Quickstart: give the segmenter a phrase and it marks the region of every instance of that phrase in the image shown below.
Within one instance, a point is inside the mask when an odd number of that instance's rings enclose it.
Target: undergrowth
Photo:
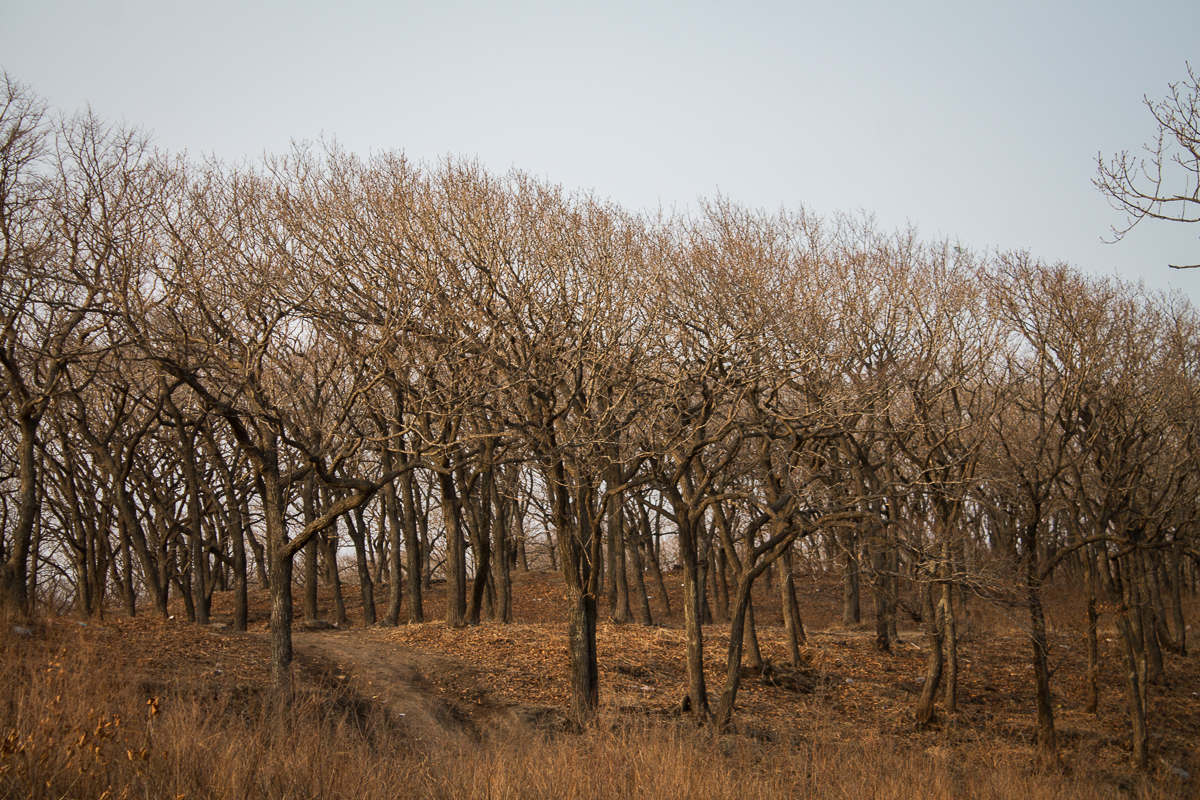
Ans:
[[[1184,787],[1131,778],[1119,786],[1081,768],[1000,755],[985,742],[949,757],[935,748],[909,748],[868,732],[851,743],[823,733],[819,718],[797,727],[801,734],[787,742],[715,735],[678,720],[628,720],[608,711],[587,731],[552,735],[532,730],[502,737],[451,735],[413,739],[378,710],[322,684],[304,685],[290,711],[278,711],[264,692],[220,695],[126,679],[104,651],[70,626],[44,626],[29,633],[6,627],[0,638],[0,797],[7,798],[430,798],[496,800],[507,798],[653,798],[664,800],[799,798],[978,798],[1014,799],[1184,796]]]

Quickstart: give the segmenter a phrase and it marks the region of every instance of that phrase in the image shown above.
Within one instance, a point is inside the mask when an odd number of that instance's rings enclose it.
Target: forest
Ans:
[[[1200,321],[1191,301],[1018,252],[988,252],[877,227],[869,217],[748,209],[725,197],[700,202],[695,213],[637,212],[516,170],[497,174],[466,158],[419,164],[392,150],[361,158],[328,140],[237,165],[159,151],[146,131],[84,113],[57,116],[30,88],[5,75],[0,111],[0,603],[8,617],[183,614],[206,625],[216,592],[232,595],[234,629],[246,629],[250,591],[270,592],[271,678],[282,703],[291,698],[293,608],[314,622],[318,589],[359,594],[366,626],[425,622],[425,593],[444,585],[446,627],[510,622],[514,572],[553,567],[565,581],[571,719],[585,727],[599,709],[600,677],[596,639],[602,598],[615,624],[654,625],[650,596],[667,597],[664,580],[681,581],[688,715],[721,731],[734,725],[745,651],[755,646],[754,587],[770,579],[794,664],[804,641],[802,573],[840,575],[844,621],[856,624],[869,597],[878,651],[894,646],[898,619],[919,624],[929,656],[913,717],[923,726],[956,709],[958,615],[966,602],[1016,609],[1025,629],[1040,748],[1057,748],[1044,587],[1068,580],[1086,594],[1089,691],[1098,695],[1097,621],[1105,616],[1119,635],[1132,762],[1145,768],[1154,724],[1149,701],[1169,657],[1187,654],[1186,604],[1198,588]],[[706,622],[728,622],[727,674],[710,687],[704,669]]]

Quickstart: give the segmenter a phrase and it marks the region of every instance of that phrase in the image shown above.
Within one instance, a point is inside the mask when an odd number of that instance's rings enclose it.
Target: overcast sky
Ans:
[[[1142,95],[1157,99],[1186,74],[1185,61],[1200,71],[1200,2],[1015,2],[543,2],[228,2],[0,0],[0,66],[67,113],[90,104],[101,117],[143,126],[162,148],[235,160],[286,151],[293,140],[332,138],[360,154],[394,149],[428,162],[448,154],[475,157],[497,172],[512,167],[619,202],[630,209],[689,208],[720,193],[744,205],[770,209],[803,204],[818,213],[866,212],[886,229],[915,225],[925,238],[950,237],[975,250],[1025,249],[1045,261],[1066,261],[1091,272],[1180,288],[1200,304],[1200,271],[1172,272],[1167,263],[1200,263],[1200,225],[1143,224],[1117,245],[1101,242],[1122,217],[1093,186],[1097,154],[1138,149],[1155,131]]]

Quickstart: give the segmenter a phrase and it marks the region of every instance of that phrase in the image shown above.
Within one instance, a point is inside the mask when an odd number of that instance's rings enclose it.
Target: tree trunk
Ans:
[[[37,475],[36,444],[36,430],[41,416],[22,413],[19,418],[20,438],[18,444],[18,465],[19,475],[17,519],[5,559],[0,564],[0,611],[7,611],[19,616],[28,616],[32,611],[28,593],[28,563],[35,522],[40,512]]]
[[[742,654],[746,619],[750,608],[752,586],[755,576],[751,569],[744,569],[738,582],[730,625],[730,639],[728,648],[726,678],[714,720],[716,730],[720,732],[729,730],[740,684]]]
[[[788,663],[794,667],[799,667],[802,662],[800,646],[807,643],[796,595],[794,575],[792,569],[792,550],[790,546],[782,556],[782,574],[780,583],[781,599],[788,655]]]
[[[700,568],[698,556],[698,547],[692,522],[682,504],[678,506],[680,551],[683,562],[684,584],[684,615],[686,648],[686,662],[688,693],[692,715],[699,720],[707,719],[710,713],[705,680],[703,658],[703,585],[700,580]]]
[[[757,670],[761,670],[764,662],[759,644],[755,619],[752,595],[747,606],[745,625],[746,651],[746,665]]]
[[[1041,581],[1038,575],[1037,542],[1035,534],[1029,532],[1027,536],[1026,567],[1026,590],[1028,594],[1028,607],[1030,616],[1032,661],[1035,681],[1035,697],[1038,721],[1038,742],[1042,749],[1051,753],[1056,751],[1056,735],[1050,687],[1050,675],[1048,659],[1048,640],[1044,613],[1041,596]]]
[[[293,657],[291,629],[293,616],[292,593],[293,561],[287,546],[288,541],[284,508],[284,489],[277,475],[271,474],[269,465],[267,474],[263,476],[264,495],[262,499],[270,565],[270,593],[271,611],[270,630],[272,683],[279,702],[285,707],[290,707],[293,696],[290,667]]]
[[[1149,763],[1149,739],[1147,719],[1147,704],[1144,654],[1140,652],[1131,616],[1137,613],[1136,609],[1121,607],[1115,616],[1121,643],[1125,670],[1127,702],[1131,725],[1131,761],[1138,770],[1145,770]]]
[[[1098,620],[1096,590],[1097,586],[1096,565],[1096,554],[1092,545],[1084,547],[1084,577],[1086,592],[1086,604],[1087,624],[1086,637],[1087,659],[1087,697],[1085,713],[1098,714],[1099,688],[1099,658],[1097,628]]]
[[[570,654],[571,673],[569,714],[575,724],[582,727],[590,721],[599,705],[599,681],[596,645],[596,621],[598,617],[598,609],[594,596],[578,591],[578,587],[568,586],[567,596],[568,606],[568,643]]]
[[[337,524],[335,523],[327,532],[316,537],[319,541],[321,554],[327,568],[327,582],[331,585],[333,594],[335,610],[335,623],[340,626],[348,625],[348,621],[337,557],[338,544],[337,539]]]
[[[415,479],[412,470],[401,475],[400,496],[403,507],[404,528],[403,532],[408,579],[407,592],[409,602],[408,609],[408,622],[412,624],[424,623],[423,596],[424,583],[423,576],[423,556],[422,539],[417,523],[428,519],[421,511],[416,494]],[[397,570],[400,562],[397,560]]]
[[[1174,625],[1177,654],[1187,657],[1187,630],[1182,609],[1182,595],[1183,573],[1182,569],[1183,553],[1183,543],[1177,539],[1172,545],[1170,552],[1170,581],[1171,615]]]
[[[660,554],[660,548],[655,546],[656,538],[650,523],[648,512],[644,504],[639,504],[639,522],[643,538],[648,544],[648,552],[650,567],[655,583],[658,595],[661,600],[663,617],[671,617],[671,604],[661,567]]]
[[[466,621],[472,625],[478,625],[491,568],[492,551],[491,532],[493,526],[492,493],[493,474],[491,466],[485,466],[476,479],[476,491],[474,500],[464,492],[463,502],[468,506],[470,513],[466,515],[469,520],[467,525],[471,546],[474,556],[475,572],[472,583],[470,598],[465,617]]]
[[[632,616],[630,609],[626,557],[626,539],[624,525],[623,494],[618,494],[608,499],[607,518],[608,523],[607,528],[610,552],[610,578],[612,585],[610,610],[612,619],[616,624],[626,624]],[[619,468],[611,467],[607,478],[614,486],[620,479]]]
[[[923,687],[916,708],[915,714],[918,725],[927,726],[936,720],[936,696],[941,683],[944,661],[942,632],[938,623],[938,616],[933,601],[933,576],[928,580],[921,581],[920,588],[923,623],[925,630],[928,653]]]
[[[731,612],[729,565],[728,559],[723,547],[715,547],[715,566],[712,571],[713,591],[718,618],[722,620],[728,620]]]
[[[347,519],[347,527],[355,550],[356,568],[360,589],[364,618],[364,626],[369,627],[375,624],[377,620],[374,596],[374,585],[371,574],[366,551],[367,529],[363,507],[359,506],[355,511],[352,519]]]
[[[388,604],[384,619],[385,626],[398,626],[402,606],[403,592],[401,542],[403,534],[395,487],[391,485],[382,489],[384,518],[383,523],[386,528],[386,557],[384,561],[388,579]],[[383,461],[385,469],[390,469],[392,461],[390,454],[385,452]]]
[[[121,564],[119,586],[123,604],[127,617],[136,617],[136,605],[137,597],[133,577],[134,570],[129,537],[123,524],[118,520],[117,526],[120,544],[120,550]]]
[[[318,619],[318,537],[313,537],[303,547],[304,559],[303,563],[304,569],[303,617],[305,621],[314,621]],[[304,481],[302,500],[304,526],[308,525],[316,519],[314,478],[311,476]]]
[[[946,713],[951,714],[957,714],[958,662],[956,620],[953,601],[953,585],[948,581],[942,585],[941,613],[942,617],[942,626],[946,651],[945,686],[944,698]]]
[[[466,620],[466,580],[465,549],[462,536],[459,512],[459,503],[453,477],[448,471],[443,471],[439,476],[442,501],[442,515],[446,541],[446,626],[453,628],[462,627]],[[448,461],[443,459],[443,469],[448,468]]]
[[[581,728],[590,722],[599,705],[599,678],[596,641],[597,612],[596,592],[598,588],[599,536],[592,528],[588,508],[587,492],[581,489],[577,492],[573,502],[562,463],[556,461],[548,481],[551,486],[554,522],[560,550],[560,559],[567,590],[568,612],[568,644],[571,668],[569,712],[574,723]]]
[[[638,532],[631,528],[626,530],[630,538],[628,550],[632,562],[636,600],[636,614],[638,623],[645,626],[653,625],[653,619],[647,590],[645,582],[645,569],[642,551],[642,545]]]
[[[859,581],[859,561],[857,551],[858,536],[854,530],[848,530],[845,534],[843,545],[844,573],[843,592],[843,611],[842,620],[844,626],[857,625],[861,620]]]
[[[498,555],[493,561],[493,581],[496,587],[496,601],[495,618],[504,625],[512,622],[511,603],[512,592],[511,573],[513,562],[511,556],[515,551],[510,533],[516,523],[515,500],[501,496],[498,485],[493,484],[493,502],[496,507],[496,548]]]
[[[888,548],[882,532],[871,539],[870,548],[871,552],[873,575],[871,584],[874,606],[875,637],[874,644],[876,649],[882,652],[890,652],[893,639],[890,634],[888,621],[890,616],[894,614],[894,605],[890,598],[888,574]]]

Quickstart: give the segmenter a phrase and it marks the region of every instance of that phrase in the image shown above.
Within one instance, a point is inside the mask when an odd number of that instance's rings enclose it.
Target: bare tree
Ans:
[[[37,434],[42,418],[63,387],[64,378],[71,364],[86,355],[117,346],[104,315],[97,313],[103,301],[104,274],[144,259],[151,228],[148,205],[158,190],[157,171],[143,132],[107,125],[89,112],[63,121],[54,129],[54,158],[48,157],[43,105],[27,89],[5,75],[0,124],[0,232],[3,236],[0,299],[0,394],[6,419],[18,429],[19,516],[0,560],[0,602],[18,611],[29,611],[27,570],[32,534],[38,518]]]
[[[1114,241],[1118,241],[1145,218],[1190,223],[1200,222],[1200,82],[1189,63],[1187,79],[1169,84],[1169,95],[1161,101],[1143,100],[1157,124],[1156,138],[1143,146],[1146,156],[1138,156],[1124,150],[1106,161],[1102,154],[1097,155],[1098,176],[1093,180],[1094,185],[1109,198],[1112,205],[1126,214],[1125,224],[1112,226]],[[1170,266],[1174,269],[1200,268],[1200,263]]]

